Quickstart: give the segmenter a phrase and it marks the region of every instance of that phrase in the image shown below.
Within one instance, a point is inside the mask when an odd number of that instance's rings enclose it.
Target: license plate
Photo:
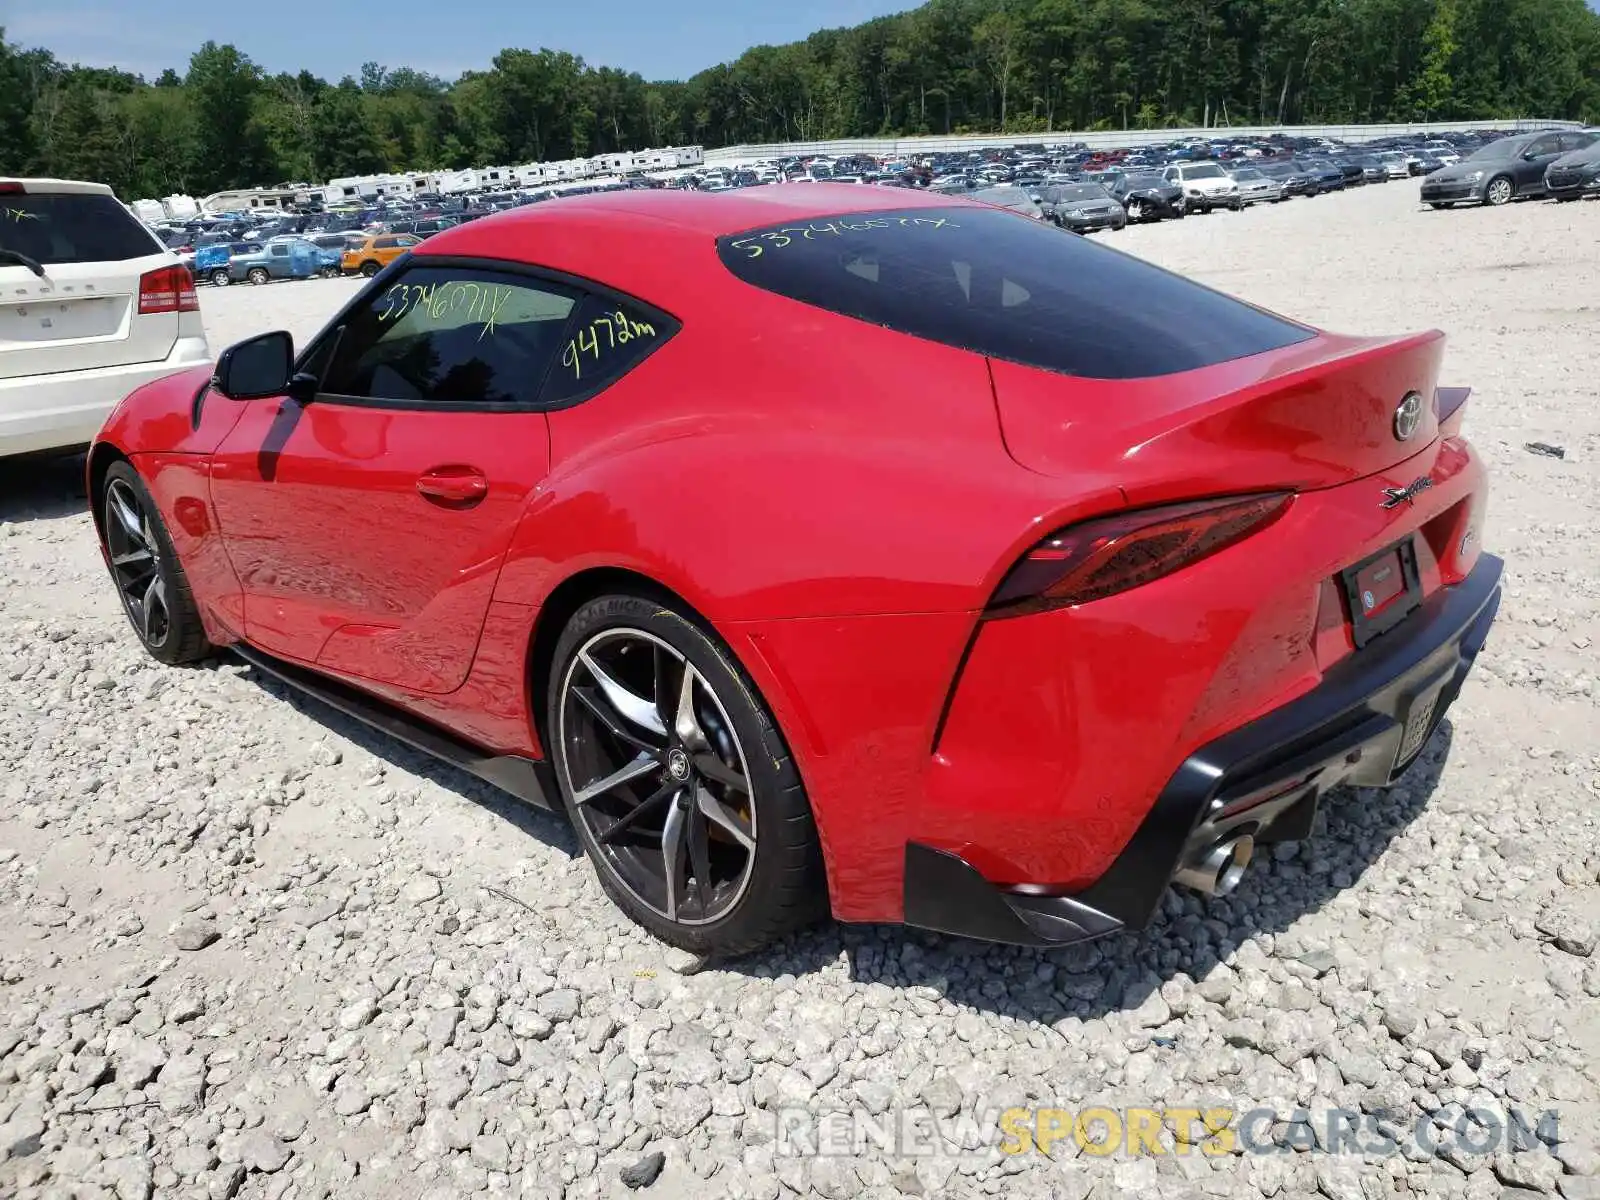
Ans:
[[[1408,538],[1341,572],[1340,578],[1349,608],[1353,641],[1357,650],[1401,622],[1422,603],[1420,581],[1413,542]]]

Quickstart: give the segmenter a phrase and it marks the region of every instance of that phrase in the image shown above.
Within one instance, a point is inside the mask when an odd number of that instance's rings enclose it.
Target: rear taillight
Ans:
[[[26,188],[20,181],[4,181],[0,183],[0,195],[7,195],[26,194]]]
[[[145,273],[140,280],[139,305],[139,315],[153,315],[167,313],[196,312],[199,306],[193,275],[187,267],[180,264],[161,268]]]
[[[1095,519],[1060,531],[1031,549],[1003,580],[989,603],[988,616],[1001,617],[1085,603],[1149,583],[1215,553],[1264,528],[1284,513],[1291,497],[1290,493],[1271,493],[1162,506]]]

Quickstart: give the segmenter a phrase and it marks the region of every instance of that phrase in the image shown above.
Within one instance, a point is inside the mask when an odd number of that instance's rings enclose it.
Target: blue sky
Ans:
[[[357,73],[363,60],[425,69],[451,80],[465,70],[486,67],[495,53],[506,46],[569,50],[593,64],[636,70],[648,78],[680,78],[734,57],[750,45],[791,41],[820,28],[855,24],[873,17],[914,7],[920,0],[816,0],[792,6],[757,0],[602,0],[561,4],[522,0],[477,0],[463,5],[431,0],[389,0],[381,4],[355,4],[347,0],[277,0],[259,5],[230,2],[176,6],[156,0],[7,0],[0,8],[7,41],[48,48],[64,60],[127,69],[152,77],[168,66],[183,70],[193,49],[207,39],[232,43],[272,72],[305,68],[330,79]]]

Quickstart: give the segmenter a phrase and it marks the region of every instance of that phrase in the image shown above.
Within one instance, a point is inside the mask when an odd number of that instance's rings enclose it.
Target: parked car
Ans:
[[[1303,196],[1308,198],[1318,195],[1321,191],[1316,174],[1291,160],[1277,160],[1269,162],[1258,162],[1257,167],[1263,174],[1278,181],[1282,186],[1285,197]]]
[[[1600,193],[1600,139],[1584,147],[1564,153],[1547,167],[1545,183],[1547,193],[1559,201],[1575,200],[1582,196]]]
[[[1108,192],[1122,204],[1130,223],[1182,218],[1186,211],[1182,187],[1153,172],[1131,172],[1126,174],[1114,173],[1106,186]]]
[[[1208,213],[1218,207],[1239,211],[1244,207],[1237,185],[1222,167],[1214,162],[1183,162],[1168,166],[1163,173],[1166,179],[1182,187],[1188,212]]]
[[[357,273],[367,277],[375,276],[384,267],[423,242],[422,238],[414,234],[382,234],[365,238],[360,244],[353,244],[343,253],[340,269],[346,274]]]
[[[977,189],[966,194],[969,199],[1002,207],[1034,219],[1042,219],[1045,215],[1040,203],[1029,189],[1010,185],[1001,185],[993,187]]]
[[[206,280],[217,286],[227,286],[235,280],[229,265],[233,255],[250,255],[258,252],[259,247],[250,242],[210,242],[195,251],[195,272],[198,279]]]
[[[1260,203],[1279,203],[1287,198],[1282,181],[1264,173],[1255,166],[1238,165],[1231,168],[1229,173],[1238,187],[1241,200],[1247,206]]]
[[[231,282],[247,282],[258,285],[281,279],[301,279],[313,277],[321,272],[322,256],[319,248],[302,238],[295,237],[269,241],[244,253],[231,252],[226,268]]]
[[[1385,171],[1389,180],[1406,179],[1412,175],[1412,158],[1406,153],[1394,150],[1382,152],[1373,156]]]
[[[1346,173],[1341,167],[1330,160],[1312,157],[1296,160],[1296,166],[1310,175],[1314,182],[1318,193],[1344,190],[1346,186]]]
[[[1096,182],[1075,184],[1049,185],[1040,189],[1040,198],[1045,217],[1070,232],[1085,234],[1105,229],[1120,230],[1128,224],[1129,216],[1121,201]]]
[[[1547,169],[1561,156],[1591,146],[1596,135],[1579,131],[1546,131],[1500,138],[1482,147],[1453,166],[1444,167],[1425,177],[1421,187],[1421,200],[1437,210],[1462,202],[1501,206],[1517,198],[1545,195]]]
[[[114,407],[130,390],[210,359],[192,273],[101,183],[3,176],[0,180],[0,288],[6,300],[0,311],[0,456],[68,451],[88,444]]]
[[[307,235],[306,240],[318,248],[319,253],[320,273],[325,276],[332,277],[341,275],[344,252],[351,247],[352,243],[359,244],[365,241],[365,237],[343,233],[318,233]]]
[[[1466,389],[1435,389],[1442,337],[1334,338],[1110,249],[979,204],[892,188],[772,188],[757,200],[661,193],[569,199],[446,232],[417,249],[297,352],[288,332],[265,332],[125,400],[90,451],[88,493],[112,588],[144,648],[163,664],[201,659],[226,647],[261,670],[534,802],[562,807],[607,894],[647,931],[699,954],[749,951],[825,915],[1033,945],[1062,945],[1144,926],[1174,881],[1206,895],[1233,891],[1262,843],[1304,838],[1344,784],[1385,787],[1403,780],[1452,704],[1497,614],[1502,563],[1481,549],[1487,470],[1461,431]],[[806,511],[773,539],[774,513]]]

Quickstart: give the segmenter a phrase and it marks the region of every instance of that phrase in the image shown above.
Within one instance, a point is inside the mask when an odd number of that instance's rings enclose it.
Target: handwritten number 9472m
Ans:
[[[572,370],[575,379],[582,379],[583,355],[589,354],[591,361],[599,361],[602,351],[609,352],[638,338],[656,336],[654,325],[630,319],[621,309],[595,319],[567,343],[563,353],[562,364]]]

